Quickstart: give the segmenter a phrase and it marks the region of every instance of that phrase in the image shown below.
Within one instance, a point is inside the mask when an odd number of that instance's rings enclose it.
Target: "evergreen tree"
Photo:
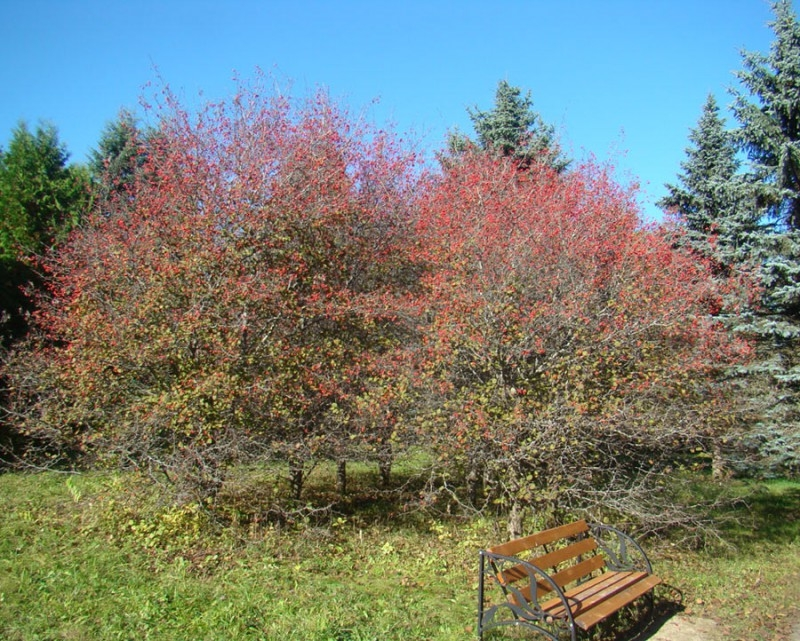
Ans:
[[[741,127],[739,131],[740,141],[752,164],[752,170],[760,185],[759,199],[774,219],[791,229],[800,229],[800,27],[789,0],[781,0],[773,5],[775,19],[770,24],[775,36],[769,55],[756,52],[743,52],[744,70],[736,74],[749,96],[741,91],[734,91],[735,101],[733,108]]]
[[[737,74],[750,96],[735,90],[734,112],[741,125],[738,134],[741,146],[750,161],[749,175],[755,201],[774,224],[762,238],[763,270],[766,291],[765,304],[769,310],[800,322],[800,26],[789,1],[783,0],[772,5],[776,18],[770,23],[775,35],[769,55],[747,51],[743,55],[745,69]]]
[[[21,290],[30,282],[37,283],[37,278],[28,259],[32,255],[42,253],[66,234],[69,229],[76,224],[82,212],[90,204],[88,172],[85,168],[67,165],[69,156],[64,145],[60,142],[56,128],[48,124],[40,125],[32,132],[24,122],[14,129],[7,151],[0,154],[0,317],[3,323],[0,342],[6,343],[24,334],[27,327],[26,315],[30,308],[30,303]]]
[[[788,0],[773,3],[774,20],[770,24],[775,36],[769,54],[743,52],[743,70],[736,74],[744,90],[732,90],[735,99],[733,110],[740,126],[736,133],[738,145],[749,161],[744,174],[731,178],[730,187],[746,191],[750,220],[759,222],[747,239],[742,254],[757,267],[763,290],[761,305],[738,319],[737,330],[749,332],[755,339],[757,358],[744,372],[755,423],[749,434],[752,446],[761,455],[758,464],[760,471],[797,474],[800,470],[800,26]]]
[[[521,89],[510,85],[507,81],[503,80],[498,85],[493,109],[484,112],[476,108],[468,110],[477,138],[477,146],[483,150],[514,157],[523,166],[528,166],[535,161],[543,162],[559,172],[566,169],[570,161],[563,156],[552,126],[545,123],[539,114],[533,110],[533,103],[529,92],[523,95]],[[459,133],[454,133],[450,140],[450,151],[456,155],[474,143]]]
[[[689,138],[691,144],[686,150],[686,159],[681,164],[682,173],[678,177],[679,185],[666,184],[668,194],[656,204],[666,211],[674,212],[685,227],[688,245],[695,251],[724,265],[742,261],[744,257],[741,251],[745,244],[745,234],[756,226],[751,210],[743,201],[741,185],[737,173],[739,166],[734,138],[727,130],[716,99],[710,93],[705,103],[697,127],[690,131]]]
[[[0,258],[14,259],[21,255],[40,253],[78,221],[82,210],[88,202],[89,194],[86,169],[67,165],[69,156],[64,145],[59,140],[56,128],[48,124],[38,126],[35,132],[31,132],[25,123],[21,123],[13,131],[8,150],[0,156]]]
[[[758,234],[758,220],[749,204],[745,180],[738,172],[740,166],[734,137],[728,132],[715,97],[710,93],[705,102],[696,128],[690,130],[689,142],[677,184],[667,184],[668,195],[656,203],[665,211],[674,214],[685,232],[676,241],[704,259],[710,260],[716,268],[717,277],[724,283],[754,258],[753,236]],[[727,466],[723,449],[723,439],[713,439],[708,443],[713,454],[712,467],[716,476],[722,474]],[[752,322],[750,310],[741,315],[730,315],[728,310],[723,308],[717,316],[735,331]],[[724,383],[728,385],[733,382],[730,378]],[[745,390],[749,381],[744,379]]]
[[[29,287],[38,288],[42,286],[41,279],[30,259],[32,255],[41,254],[66,235],[67,231],[77,223],[81,214],[90,202],[89,176],[85,167],[67,165],[69,156],[53,125],[41,124],[32,132],[24,122],[14,128],[7,151],[0,153],[0,345],[5,348],[27,335],[33,302],[26,292]],[[0,467],[8,454],[12,457],[27,441],[0,412]],[[8,385],[4,379],[0,383],[0,404],[6,406]],[[0,372],[0,377],[5,377],[5,372]]]
[[[111,194],[124,192],[132,185],[135,172],[143,166],[146,156],[145,150],[147,134],[141,132],[135,116],[130,111],[122,111],[117,119],[107,124],[102,133],[97,148],[90,153],[89,169],[101,198],[108,198]]]

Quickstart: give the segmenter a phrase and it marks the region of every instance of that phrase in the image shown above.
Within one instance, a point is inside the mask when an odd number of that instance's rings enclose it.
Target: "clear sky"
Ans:
[[[377,123],[414,136],[427,151],[440,149],[450,128],[472,133],[466,107],[491,108],[497,83],[502,79],[531,92],[535,109],[556,128],[567,153],[579,159],[589,154],[618,164],[621,180],[636,179],[642,184],[641,204],[646,218],[658,213],[652,203],[665,193],[663,183],[675,181],[691,127],[695,127],[707,94],[714,93],[724,107],[731,103],[727,90],[736,81],[732,73],[741,68],[741,49],[767,52],[772,40],[770,2],[761,0],[239,0],[0,0],[0,39],[3,49],[0,77],[0,146],[6,145],[13,127],[22,119],[33,126],[42,119],[55,124],[74,161],[84,161],[105,126],[123,108],[136,109],[147,84],[160,78],[192,105],[201,91],[209,100],[232,96],[235,73],[246,80],[253,78],[257,67],[293,86],[292,93],[301,96],[323,86],[338,100]]]

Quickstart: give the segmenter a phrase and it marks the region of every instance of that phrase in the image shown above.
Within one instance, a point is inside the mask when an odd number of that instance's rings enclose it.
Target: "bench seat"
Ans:
[[[660,578],[641,572],[607,572],[565,592],[564,595],[569,603],[574,621],[583,630],[587,630],[650,591],[661,582]],[[553,617],[565,618],[563,600],[554,598],[542,605],[542,610]]]

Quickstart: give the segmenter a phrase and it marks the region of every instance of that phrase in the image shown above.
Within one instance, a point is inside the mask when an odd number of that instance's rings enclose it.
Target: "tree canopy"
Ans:
[[[130,174],[130,187],[113,195],[63,246],[44,261],[51,296],[42,298],[41,327],[60,344],[35,346],[49,361],[39,373],[37,410],[30,429],[50,429],[53,424],[72,425],[83,443],[171,481],[189,497],[216,492],[228,463],[255,455],[281,458],[300,468],[319,453],[352,447],[340,417],[366,404],[377,374],[391,365],[387,356],[404,333],[398,320],[399,294],[411,286],[403,232],[408,223],[413,157],[380,132],[369,133],[354,125],[322,95],[300,107],[277,98],[263,102],[251,94],[249,109],[239,111],[240,102],[193,119],[181,106],[162,115],[156,150],[145,159],[143,171]]]
[[[499,82],[496,92],[494,107],[488,111],[482,111],[478,108],[467,109],[477,137],[477,144],[479,148],[499,155],[512,157],[522,166],[528,166],[533,163],[543,163],[558,171],[566,169],[570,161],[563,156],[552,126],[545,123],[534,109],[530,91],[523,95],[522,90],[504,80]],[[456,133],[450,139],[451,152],[458,152],[473,144],[468,138]]]
[[[301,499],[305,474],[319,460],[336,461],[343,495],[348,460],[377,464],[384,486],[399,452],[422,452],[428,474],[423,500],[509,513],[512,536],[524,511],[619,510],[657,529],[673,522],[669,504],[657,492],[664,474],[699,460],[696,452],[720,452],[742,420],[768,422],[756,401],[792,407],[779,415],[782,438],[794,420],[800,280],[794,153],[789,63],[797,27],[785,3],[777,4],[773,54],[746,54],[743,82],[758,102],[736,95],[740,130],[729,132],[714,96],[707,97],[677,178],[660,204],[675,217],[654,226],[640,221],[635,188],[618,185],[613,167],[594,162],[572,164],[526,93],[502,80],[490,110],[469,109],[475,140],[454,134],[438,168],[424,167],[400,137],[356,119],[321,92],[303,101],[241,84],[235,97],[192,110],[165,88],[143,130],[130,112],[107,125],[86,169],[70,167],[54,128],[19,128],[0,161],[1,247],[7,257],[32,255],[43,279],[31,334],[6,354],[7,414],[26,435],[59,448],[122,464],[171,485],[175,499],[212,505],[232,466],[262,460],[287,469],[295,500]]]
[[[736,73],[744,90],[735,90],[734,113],[741,126],[738,131],[739,139],[752,164],[752,170],[760,185],[759,199],[774,218],[792,229],[800,229],[800,28],[790,0],[781,0],[773,5],[775,17],[770,25],[775,35],[769,53],[743,52],[743,70]]]
[[[14,129],[8,148],[0,156],[0,251],[5,259],[42,252],[69,228],[75,225],[89,198],[87,174],[79,168],[68,166],[68,152],[60,141],[55,125],[41,124],[32,132],[24,121]]]

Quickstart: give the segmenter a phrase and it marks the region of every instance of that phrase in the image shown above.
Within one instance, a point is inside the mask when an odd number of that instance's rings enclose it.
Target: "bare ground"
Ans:
[[[712,619],[679,613],[661,619],[649,627],[647,631],[640,636],[636,637],[636,641],[726,641],[729,637],[723,627]],[[785,637],[785,641],[800,641],[800,623],[796,623],[787,637]],[[776,635],[776,639],[782,638]]]
[[[715,621],[711,619],[690,616],[682,614],[677,614],[661,622],[656,623],[644,636],[640,637],[641,641],[722,641],[726,638],[723,632]]]

